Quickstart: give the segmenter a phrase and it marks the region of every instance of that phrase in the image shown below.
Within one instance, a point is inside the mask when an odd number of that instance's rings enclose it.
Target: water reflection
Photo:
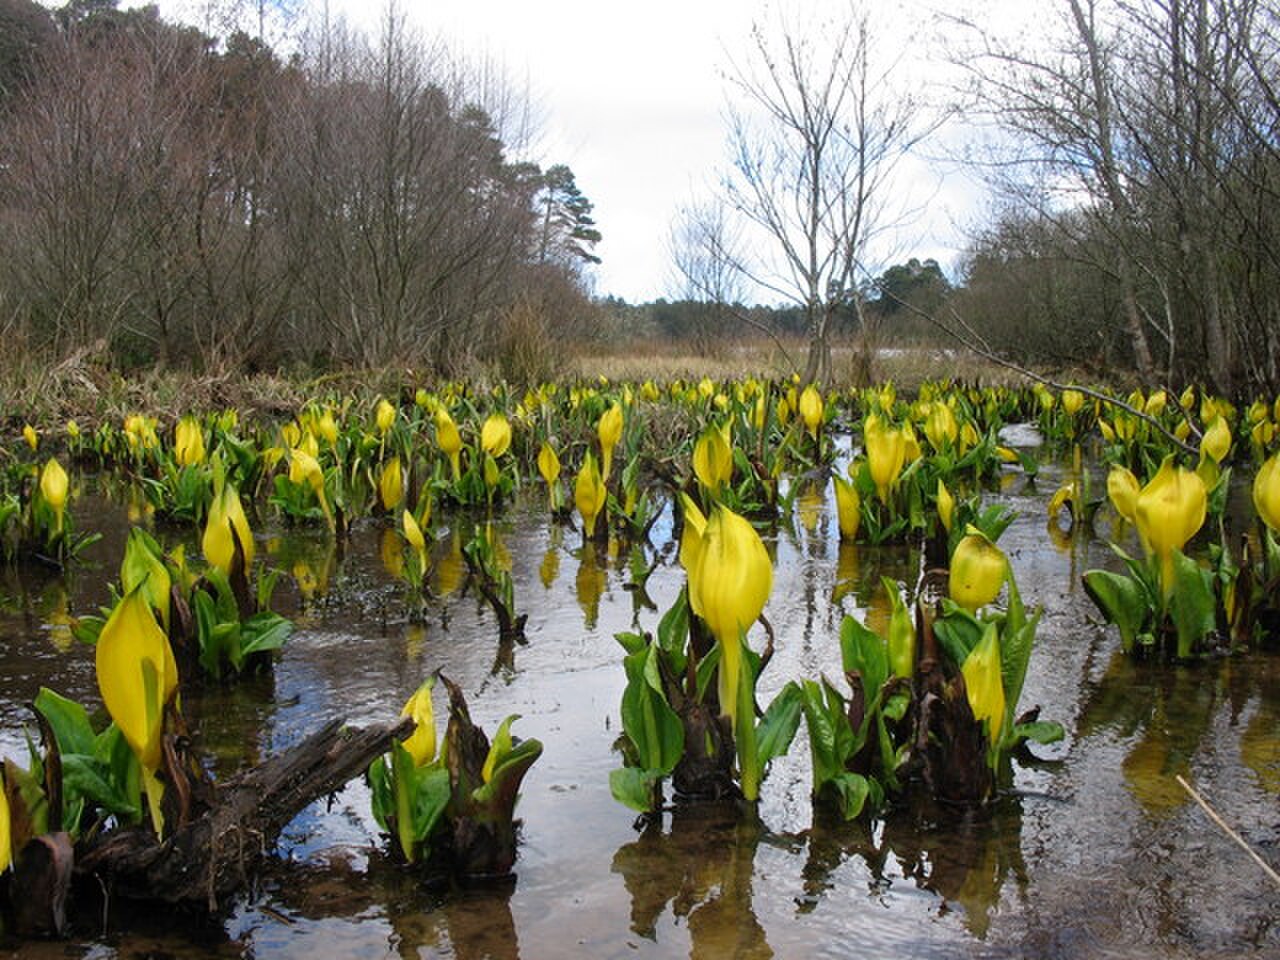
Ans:
[[[686,922],[690,938],[690,957],[696,960],[717,960],[724,957],[767,958],[774,955],[753,907],[754,861],[762,830],[758,824],[739,820],[734,811],[711,807],[678,809],[671,816],[669,831],[659,823],[648,823],[637,840],[620,848],[613,857],[611,871],[621,876],[631,900],[631,931],[656,943],[661,916],[669,909],[673,920]]]
[[[575,590],[577,601],[584,615],[584,626],[588,629],[594,629],[599,621],[600,601],[607,585],[606,558],[598,555],[596,544],[588,539],[580,549],[578,554],[579,564],[575,579]]]
[[[1176,775],[1189,776],[1191,760],[1212,723],[1220,697],[1218,687],[1200,666],[1166,665],[1147,662],[1117,650],[1113,655],[1103,676],[1091,690],[1079,721],[1079,735],[1083,738],[1105,731],[1133,741],[1120,765],[1127,790],[1151,818],[1163,819],[1186,804],[1189,798],[1176,781]]]
[[[865,865],[868,893],[877,899],[885,897],[899,877],[943,898],[943,913],[955,906],[962,908],[964,926],[974,937],[985,940],[1005,885],[1012,881],[1021,899],[1030,880],[1022,849],[1023,818],[1021,800],[1009,796],[986,811],[965,813],[952,809],[940,809],[924,803],[899,811],[878,825],[860,821],[846,823],[827,813],[815,813],[815,822],[807,837],[807,856],[802,873],[804,897],[799,903],[802,914],[818,910],[839,886],[837,875],[849,860]]]
[[[315,956],[398,956],[408,960],[426,956],[447,956],[460,960],[517,960],[520,955],[519,939],[510,901],[516,889],[515,881],[484,882],[451,890],[429,881],[416,871],[391,862],[379,853],[372,854],[366,866],[350,852],[334,848],[315,862],[280,870],[273,891],[284,910],[272,910],[253,936],[255,950],[269,950],[294,935],[302,942],[328,930],[323,942],[311,945]],[[342,921],[342,937],[333,921]],[[311,927],[310,935],[297,929]],[[282,919],[287,925],[282,929],[277,925]]]
[[[852,594],[856,599],[861,586],[860,577],[860,558],[858,545],[847,542],[841,542],[838,550],[834,583],[831,597],[833,604],[839,605],[846,596]]]

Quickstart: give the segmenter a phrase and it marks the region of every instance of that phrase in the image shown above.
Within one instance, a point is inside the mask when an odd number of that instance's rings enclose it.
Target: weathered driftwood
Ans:
[[[216,787],[209,808],[186,822],[161,844],[146,827],[111,832],[82,852],[76,865],[77,874],[98,876],[117,896],[205,905],[211,911],[244,886],[273,845],[280,831],[310,802],[333,793],[367,769],[372,760],[410,732],[413,720],[406,718],[397,723],[358,729],[344,727],[342,720],[334,720],[296,747]]]

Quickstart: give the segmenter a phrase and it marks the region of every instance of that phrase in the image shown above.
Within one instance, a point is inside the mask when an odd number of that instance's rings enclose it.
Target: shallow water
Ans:
[[[1116,562],[1101,539],[1052,535],[1043,516],[1060,471],[1046,465],[1036,485],[1013,473],[995,496],[1021,513],[1002,539],[1026,601],[1046,608],[1023,697],[1068,731],[988,812],[968,817],[922,805],[871,825],[816,822],[809,801],[808,753],[803,725],[789,756],[775,763],[763,789],[759,823],[740,823],[712,810],[685,811],[641,832],[608,791],[624,676],[614,632],[655,624],[683,583],[666,516],[654,528],[648,596],[627,588],[633,557],[580,549],[576,533],[550,527],[535,503],[512,510],[497,524],[512,562],[518,609],[529,614],[526,644],[500,650],[494,618],[461,585],[454,537],[436,547],[438,602],[422,623],[407,622],[399,585],[384,568],[381,525],[360,523],[341,557],[318,535],[263,526],[259,552],[286,571],[275,605],[299,625],[269,678],[183,698],[189,722],[220,776],[290,745],[332,717],[358,724],[387,721],[431,670],[441,669],[465,689],[474,719],[489,731],[508,713],[520,713],[515,733],[542,739],[546,750],[525,781],[519,812],[525,827],[513,883],[430,891],[386,860],[361,781],[306,811],[285,830],[272,868],[227,917],[211,923],[116,905],[105,921],[86,921],[71,944],[24,944],[22,956],[172,957],[770,957],[884,955],[958,957],[1280,956],[1280,891],[1217,830],[1172,779],[1181,772],[1268,861],[1280,864],[1280,670],[1274,653],[1169,667],[1124,657],[1114,632],[1099,625],[1079,582],[1083,569]],[[760,682],[763,702],[790,678],[839,673],[838,628],[842,615],[888,617],[881,575],[914,584],[918,562],[906,550],[838,546],[833,503],[817,489],[799,495],[794,526],[768,539],[776,560],[776,586],[766,613],[777,634],[777,654]],[[41,686],[96,704],[91,650],[69,641],[65,620],[106,602],[127,526],[124,510],[85,496],[75,510],[107,534],[68,578],[9,573],[0,585],[0,748],[22,761],[26,704]],[[169,545],[185,535],[160,526],[156,535]]]

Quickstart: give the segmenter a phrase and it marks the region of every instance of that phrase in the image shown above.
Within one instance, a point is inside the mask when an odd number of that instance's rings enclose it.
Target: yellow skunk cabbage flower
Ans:
[[[937,485],[937,493],[936,500],[939,517],[944,529],[949,533],[952,527],[955,505],[954,498],[940,476]]]
[[[900,430],[887,427],[877,414],[868,416],[864,425],[864,444],[871,475],[881,502],[886,503],[904,465],[905,451],[904,437]]]
[[[810,384],[801,392],[798,402],[798,412],[810,436],[816,440],[818,430],[824,419],[824,403],[821,394],[814,385]]]
[[[5,789],[0,789],[0,873],[6,871],[10,866],[12,859],[11,815]]]
[[[434,675],[423,683],[408,700],[402,709],[401,716],[412,718],[415,724],[414,732],[403,741],[402,745],[412,757],[415,766],[420,767],[432,762],[436,756],[436,734],[431,693],[435,683]]]
[[[1254,424],[1250,432],[1252,440],[1261,451],[1270,445],[1276,434],[1276,425],[1268,419],[1263,419]]]
[[[395,456],[385,463],[382,468],[379,479],[379,489],[380,497],[384,510],[390,511],[399,506],[403,499],[404,493],[404,480],[400,457]]]
[[[1200,454],[1202,460],[1206,457],[1212,459],[1215,464],[1221,464],[1229,452],[1232,442],[1232,435],[1225,417],[1219,415],[1201,437]]]
[[[747,520],[717,503],[706,523],[698,552],[696,576],[691,577],[691,591],[697,592],[701,616],[721,646],[721,660],[717,670],[720,710],[732,719],[737,715],[743,636],[760,616],[771,592],[773,573],[770,558],[757,532]]]
[[[861,509],[860,497],[854,485],[844,478],[836,476],[834,480],[838,522],[841,540],[853,542],[856,538],[861,518]]]
[[[65,429],[68,436],[71,440],[79,440],[82,430],[76,420],[72,419],[66,422]]]
[[[904,464],[909,464],[920,458],[923,454],[914,430],[910,423],[904,423],[900,429],[902,434],[904,447]]]
[[[949,584],[950,598],[961,606],[973,611],[995,600],[999,594],[1007,574],[1007,558],[976,526],[968,525],[965,536],[957,546],[951,558]]]
[[[700,600],[692,585],[698,568],[707,520],[697,504],[685,493],[681,492],[680,497],[682,508],[683,525],[678,557],[681,564],[684,568],[689,579],[689,598],[691,608],[696,615],[701,616]]]
[[[207,561],[227,576],[231,575],[234,557],[233,529],[243,551],[245,573],[249,572],[254,556],[254,544],[251,530],[236,489],[231,484],[224,484],[221,490],[216,492],[210,506],[202,541],[202,550]]]
[[[32,451],[36,451],[39,440],[37,432],[30,424],[25,424],[22,430],[22,434],[26,442]]]
[[[315,433],[331,446],[335,446],[338,438],[338,428],[332,412],[326,408],[314,422]]]
[[[575,504],[583,519],[585,535],[588,539],[594,535],[597,518],[605,505],[606,489],[594,456],[589,451],[585,456],[584,461],[575,481]]]
[[[1109,499],[1119,515],[1129,522],[1135,522],[1137,498],[1140,492],[1140,485],[1136,477],[1125,466],[1117,465],[1111,469],[1107,479],[1107,490]]]
[[[484,451],[495,458],[499,457],[509,449],[512,438],[512,430],[509,422],[501,413],[494,413],[487,418],[482,427],[481,434],[481,446]]]
[[[1158,417],[1163,413],[1166,408],[1168,399],[1165,390],[1157,390],[1150,395],[1140,409],[1149,416],[1154,417]]]
[[[426,548],[425,537],[421,528],[410,510],[404,510],[402,514],[402,523],[406,540],[419,557],[421,569],[425,570],[425,558]]]
[[[164,824],[159,805],[163,787],[156,775],[161,763],[161,740],[164,709],[176,693],[178,680],[174,658],[167,638],[156,621],[140,585],[120,601],[101,630],[95,653],[96,674],[102,699],[110,715],[139,761],[154,827],[159,834]]]
[[[993,744],[998,740],[1004,719],[1006,705],[1001,673],[1001,656],[998,633],[994,624],[989,624],[981,639],[969,653],[961,669],[965,682],[967,699],[975,719],[980,723],[985,721],[988,741]]]
[[[1179,404],[1184,411],[1189,411],[1194,407],[1196,400],[1196,391],[1194,385],[1188,385],[1180,396],[1179,400]]]
[[[1078,502],[1078,496],[1075,482],[1069,482],[1060,486],[1051,499],[1048,505],[1047,511],[1050,521],[1056,522],[1058,515],[1064,507],[1069,505],[1069,516],[1073,523],[1075,519],[1075,506]]]
[[[1193,472],[1173,465],[1173,456],[1167,456],[1157,473],[1140,492],[1136,500],[1135,519],[1144,545],[1160,560],[1162,585],[1167,597],[1173,588],[1173,551],[1182,549],[1203,524],[1207,507],[1207,493],[1203,480]]]
[[[606,483],[610,475],[613,451],[621,438],[624,424],[623,411],[620,404],[614,403],[600,418],[597,425],[597,433],[601,448],[602,456],[602,481]]]
[[[947,404],[939,402],[930,405],[930,409],[924,425],[924,432],[934,450],[940,452],[954,444],[959,434],[959,429],[952,410]]]
[[[559,506],[559,496],[560,490],[558,482],[561,470],[560,460],[554,449],[547,440],[542,445],[537,459],[538,469],[548,488],[550,508],[554,512]]]
[[[375,425],[380,435],[385,436],[393,426],[396,418],[396,409],[386,398],[381,398],[378,402],[375,409]]]
[[[1079,391],[1071,389],[1067,389],[1062,392],[1061,397],[1061,403],[1064,410],[1067,414],[1073,416],[1079,412],[1082,408],[1084,403],[1084,395]]]
[[[1277,453],[1263,463],[1255,477],[1252,489],[1253,501],[1259,516],[1273,532],[1280,533],[1280,453]]]
[[[695,445],[692,458],[694,472],[700,482],[709,492],[713,498],[718,497],[723,486],[730,482],[733,468],[733,458],[732,447],[727,436],[728,426],[727,422],[721,427],[713,425],[707,427],[699,437]]]
[[[198,421],[194,417],[188,416],[179,420],[175,427],[175,460],[179,466],[183,467],[200,464],[205,459],[205,448],[202,429]]]
[[[68,495],[68,479],[67,474],[55,458],[50,458],[41,472],[39,484],[41,495],[55,513],[55,531],[62,532],[64,513]]]
[[[914,673],[916,641],[916,630],[911,614],[904,601],[897,583],[887,578],[883,578],[883,584],[889,597],[892,609],[887,630],[887,644],[889,664],[893,675],[910,679]]]
[[[439,406],[435,414],[437,444],[450,461],[453,475],[455,481],[460,477],[460,464],[459,459],[462,443],[457,426],[445,407]]]

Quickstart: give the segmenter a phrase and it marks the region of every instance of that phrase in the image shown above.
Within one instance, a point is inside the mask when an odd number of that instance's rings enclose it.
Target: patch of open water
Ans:
[[[615,632],[655,624],[683,583],[666,518],[654,528],[648,596],[627,588],[629,557],[581,549],[575,533],[551,527],[535,506],[510,510],[498,525],[511,560],[518,608],[528,613],[527,644],[500,650],[495,621],[473,595],[461,595],[454,541],[436,544],[438,593],[424,624],[407,622],[398,586],[381,563],[382,526],[359,523],[342,557],[311,532],[260,530],[261,552],[287,572],[275,605],[299,624],[269,678],[193,694],[183,701],[190,725],[220,776],[290,745],[332,717],[359,724],[390,719],[425,675],[440,668],[464,688],[476,721],[490,731],[507,713],[520,713],[516,733],[541,738],[546,750],[527,778],[518,812],[525,826],[513,883],[431,891],[385,860],[362,781],[299,815],[279,841],[275,866],[226,918],[201,925],[164,911],[117,910],[68,944],[23,944],[23,957],[492,957],[845,957],[850,956],[1103,958],[1280,956],[1280,893],[1216,830],[1171,778],[1187,775],[1264,858],[1280,863],[1280,670],[1273,652],[1178,666],[1127,659],[1084,595],[1079,574],[1117,561],[1102,539],[1083,533],[1069,539],[1046,528],[1045,504],[1061,472],[1048,464],[1034,484],[1014,473],[996,496],[1020,512],[1001,540],[1027,602],[1046,609],[1022,700],[1066,727],[1065,741],[1038,751],[1046,762],[1017,771],[1014,789],[980,816],[915,806],[871,825],[814,822],[803,724],[789,755],[776,762],[763,788],[759,823],[740,823],[709,810],[682,811],[641,832],[608,791],[624,679]],[[777,632],[777,653],[761,681],[762,703],[792,678],[839,673],[838,630],[843,614],[888,619],[882,576],[914,584],[918,561],[905,549],[841,546],[829,489],[800,494],[795,525],[768,539],[777,571],[767,615]],[[0,589],[0,750],[23,759],[27,704],[41,685],[97,705],[91,650],[69,641],[65,620],[106,603],[127,528],[123,510],[85,498],[77,509],[107,535],[67,578],[5,574]],[[182,534],[161,528],[160,539],[175,543]]]

